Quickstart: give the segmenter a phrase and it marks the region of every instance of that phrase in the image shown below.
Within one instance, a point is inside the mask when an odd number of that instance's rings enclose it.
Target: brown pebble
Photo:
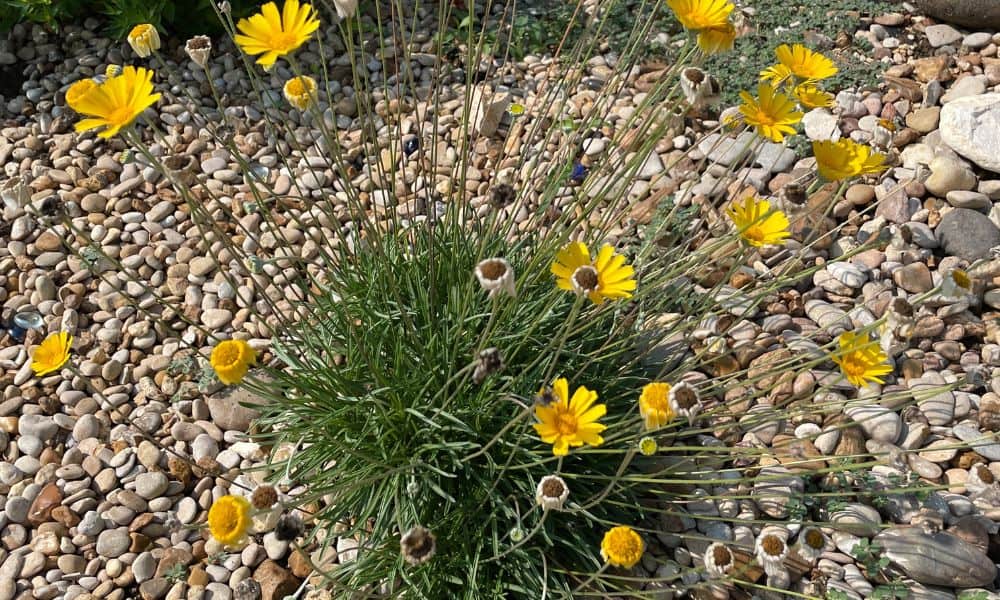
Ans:
[[[50,482],[41,491],[29,507],[28,516],[28,521],[36,527],[50,520],[52,512],[62,501],[63,495],[54,482]]]

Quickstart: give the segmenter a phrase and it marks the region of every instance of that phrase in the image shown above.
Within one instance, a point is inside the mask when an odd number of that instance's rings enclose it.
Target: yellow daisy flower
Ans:
[[[752,246],[759,247],[766,245],[781,245],[784,239],[790,236],[788,219],[782,211],[776,209],[772,210],[769,201],[748,196],[742,202],[734,201],[726,211],[736,227],[741,237]]]
[[[644,425],[647,430],[659,429],[671,421],[675,415],[669,404],[669,393],[671,388],[670,384],[661,382],[652,382],[643,387],[639,400],[640,415],[644,421]]]
[[[274,2],[264,4],[260,13],[241,19],[236,26],[242,33],[234,36],[234,40],[244,52],[250,55],[261,55],[256,62],[267,69],[273,66],[276,59],[293,51],[305,43],[318,28],[321,22],[313,15],[313,7],[308,4],[300,5],[299,0],[286,0],[281,13]]]
[[[765,82],[758,85],[758,98],[754,98],[747,91],[741,91],[740,96],[744,102],[739,108],[747,124],[755,128],[760,135],[774,142],[783,142],[785,134],[793,134],[797,131],[792,127],[802,119],[803,113],[795,110],[796,106],[792,99],[776,90],[771,84]]]
[[[213,350],[210,357],[210,363],[220,381],[227,385],[239,383],[244,378],[250,365],[254,364],[256,357],[256,353],[245,340],[227,340],[219,343]]]
[[[877,341],[873,341],[866,335],[859,335],[852,332],[844,332],[838,338],[839,350],[831,356],[831,360],[839,365],[845,376],[852,385],[863,386],[869,381],[883,383],[881,376],[892,372],[892,367],[886,363],[887,356],[881,349]]]
[[[103,138],[110,138],[129,125],[147,108],[160,99],[160,93],[153,93],[152,78],[153,74],[151,70],[126,66],[119,76],[107,79],[104,83],[77,97],[76,93],[70,106],[77,112],[90,117],[82,120],[75,125],[76,131],[81,132],[99,128],[105,128],[97,134]]]
[[[629,569],[640,561],[645,549],[643,540],[633,529],[627,526],[617,526],[607,531],[601,542],[601,556],[610,565]]]
[[[793,93],[803,107],[811,109],[816,108],[830,108],[835,106],[835,98],[832,94],[819,89],[813,82],[805,82],[795,87]]]
[[[667,0],[667,4],[684,27],[689,30],[699,30],[724,27],[728,22],[728,17],[735,7],[729,0]]]
[[[59,370],[68,360],[73,338],[68,332],[60,332],[48,336],[38,347],[33,354],[31,368],[37,376],[45,375]]]
[[[886,156],[872,150],[869,146],[857,143],[848,138],[843,138],[837,141],[814,141],[812,145],[817,164],[817,169],[820,175],[829,181],[837,181],[855,177],[865,174],[878,173],[888,168],[884,163]]]
[[[67,105],[76,110],[76,106],[81,99],[99,86],[93,79],[88,78],[76,81],[66,90],[65,97]]]
[[[800,44],[791,45],[783,44],[776,48],[775,52],[779,62],[786,67],[797,77],[804,79],[820,80],[833,76],[839,71],[829,58]]]
[[[557,286],[561,289],[587,295],[594,304],[600,304],[607,299],[630,298],[636,287],[633,267],[625,264],[625,256],[616,254],[610,245],[603,245],[595,261],[592,261],[586,244],[579,242],[572,242],[560,250],[550,269],[557,278]]]
[[[213,503],[208,512],[208,524],[211,536],[224,545],[235,545],[244,538],[251,523],[250,511],[251,506],[248,500],[242,496],[226,495],[221,497]]]
[[[579,387],[569,399],[568,381],[564,378],[558,378],[551,387],[553,401],[547,404],[535,404],[535,415],[539,422],[533,425],[543,442],[553,444],[552,452],[556,456],[566,456],[570,446],[577,447],[587,444],[595,447],[603,444],[603,439],[599,434],[607,428],[596,421],[606,414],[606,404],[595,404],[598,397],[597,392],[589,390],[583,386]]]
[[[697,44],[704,54],[709,55],[716,54],[732,50],[737,34],[735,27],[731,23],[727,23],[721,26],[702,29],[698,33],[697,40]]]
[[[135,26],[129,33],[126,40],[138,56],[144,58],[150,56],[152,52],[159,49],[161,45],[161,41],[157,30],[152,24],[144,23]]]
[[[298,76],[289,80],[284,84],[283,89],[284,96],[293,106],[299,110],[305,110],[316,100],[317,85],[316,81],[312,77],[306,76]]]
[[[776,87],[790,80],[793,75],[790,69],[786,66],[779,63],[763,70],[760,74],[760,79],[771,83]]]

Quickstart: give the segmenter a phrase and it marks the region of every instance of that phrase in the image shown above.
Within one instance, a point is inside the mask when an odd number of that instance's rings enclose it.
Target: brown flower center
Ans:
[[[599,284],[598,271],[592,266],[588,265],[579,267],[572,275],[573,282],[577,289],[589,293],[597,290]]]
[[[552,478],[543,482],[542,487],[542,496],[549,498],[559,498],[565,490],[565,487],[558,479]]]
[[[766,535],[761,542],[761,547],[766,554],[775,557],[781,556],[785,549],[785,542],[775,535]]]
[[[683,386],[679,386],[674,389],[674,399],[678,407],[684,409],[689,409],[696,405],[697,401],[697,396],[694,390]]]
[[[718,567],[725,567],[731,565],[733,560],[732,552],[727,547],[720,545],[714,547],[712,555],[715,563]]]
[[[208,37],[202,36],[197,36],[190,39],[187,44],[189,49],[194,50],[210,49],[210,41]]]
[[[485,279],[492,280],[497,280],[503,277],[507,271],[506,265],[501,260],[487,260],[480,267],[480,271]]]
[[[820,531],[816,529],[810,529],[806,531],[804,538],[805,545],[816,550],[822,549],[824,545],[824,540]]]

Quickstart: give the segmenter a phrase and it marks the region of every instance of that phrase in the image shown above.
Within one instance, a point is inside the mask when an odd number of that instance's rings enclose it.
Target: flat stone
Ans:
[[[917,262],[899,268],[893,271],[893,280],[898,286],[911,293],[921,293],[930,290],[933,286],[933,282],[931,274],[925,263]]]
[[[952,429],[952,433],[957,437],[968,444],[977,453],[992,461],[1000,461],[1000,441],[998,441],[997,434],[993,432],[981,432],[975,424],[962,422],[956,425]]]
[[[802,121],[804,131],[807,137],[811,140],[817,141],[826,140],[836,141],[840,139],[841,133],[838,123],[838,117],[830,113],[828,109],[818,108],[808,112],[803,116]]]
[[[165,474],[161,472],[148,472],[139,474],[135,480],[135,491],[138,496],[147,500],[158,498],[166,491],[169,486],[169,482]]]
[[[946,45],[954,44],[964,38],[963,34],[950,25],[943,24],[929,26],[925,28],[925,34],[929,43],[933,48],[937,48]]]
[[[883,548],[883,555],[918,583],[964,588],[990,585],[996,575],[996,566],[981,550],[955,535],[945,532],[928,533],[919,527],[899,527],[880,532],[873,540]]]
[[[895,443],[901,434],[902,422],[898,414],[887,408],[877,405],[849,407],[845,412],[850,418],[860,425],[870,439],[891,443]]]
[[[127,527],[119,527],[119,528],[102,531],[98,536],[96,550],[99,555],[105,558],[116,558],[124,554],[128,551],[131,541]]]
[[[941,98],[941,104],[946,105],[959,99],[974,96],[979,96],[985,92],[988,84],[987,79],[983,74],[978,76],[965,76],[955,82]]]
[[[740,161],[750,153],[756,135],[749,132],[743,132],[736,138],[723,137],[719,134],[710,134],[699,142],[698,147],[701,152],[707,156],[710,161],[729,167]]]
[[[990,93],[960,98],[947,104],[941,109],[939,128],[942,141],[959,154],[987,170],[1000,173],[1000,93]]]
[[[930,174],[924,182],[925,188],[932,194],[939,197],[945,197],[947,193],[956,190],[971,190],[977,185],[977,179],[973,171],[964,163],[959,160],[945,156],[936,156],[929,163]]]
[[[943,216],[936,230],[937,237],[942,247],[948,255],[955,256],[971,261],[989,256],[990,248],[1000,245],[1000,229],[985,215],[979,212],[967,209],[955,208]]]
[[[260,398],[241,388],[234,388],[226,395],[219,397],[210,397],[206,399],[212,420],[215,425],[224,430],[240,431],[244,432],[248,431],[253,420],[260,416],[260,411],[252,407],[265,402]]]
[[[947,193],[946,196],[948,203],[955,207],[976,210],[984,209],[991,206],[991,202],[988,196],[979,192],[968,190],[954,190]]]
[[[939,121],[941,108],[937,106],[916,109],[907,115],[905,121],[907,126],[923,134],[926,134],[937,129]]]

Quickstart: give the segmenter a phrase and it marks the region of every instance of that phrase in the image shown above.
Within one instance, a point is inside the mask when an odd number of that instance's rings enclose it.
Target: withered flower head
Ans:
[[[478,357],[473,375],[473,380],[475,384],[479,385],[490,375],[499,371],[503,368],[503,361],[499,349],[492,347],[480,352]]]
[[[261,485],[254,490],[251,497],[251,503],[257,510],[262,510],[270,508],[276,504],[278,500],[278,494],[274,487],[269,485]]]
[[[436,550],[436,539],[431,531],[419,525],[412,528],[403,535],[400,540],[402,556],[407,563],[414,566],[419,565],[426,562],[432,558]]]

